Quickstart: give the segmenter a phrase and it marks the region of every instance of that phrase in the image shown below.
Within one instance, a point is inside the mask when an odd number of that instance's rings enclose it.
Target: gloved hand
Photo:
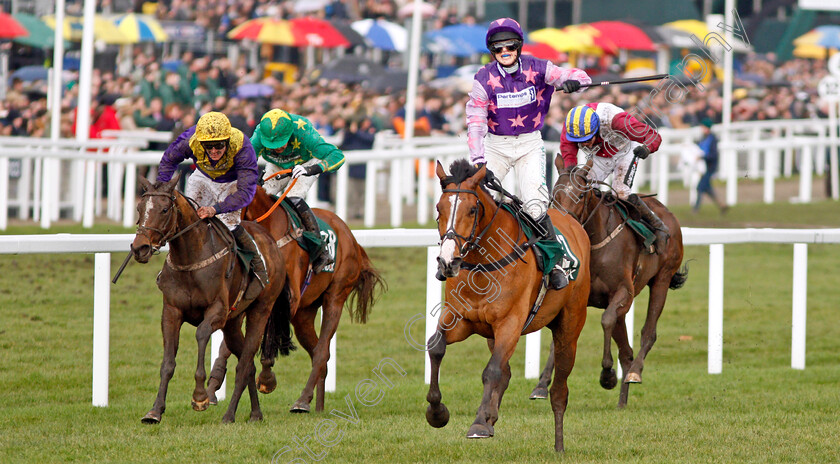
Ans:
[[[293,169],[292,174],[292,178],[296,179],[302,176],[310,176],[319,174],[324,171],[320,164],[310,166],[296,165]]]
[[[563,82],[560,88],[567,93],[572,93],[580,89],[581,85],[579,81],[571,79]]]
[[[646,146],[644,145],[640,145],[633,150],[634,155],[640,159],[645,160],[651,153],[650,149]]]

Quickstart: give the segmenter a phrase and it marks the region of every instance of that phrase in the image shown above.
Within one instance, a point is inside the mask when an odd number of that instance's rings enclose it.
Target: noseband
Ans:
[[[161,240],[158,246],[152,246],[153,253],[158,253],[161,248],[171,241],[204,221],[201,220],[197,221],[184,228],[179,231],[175,231],[177,222],[175,212],[179,210],[176,206],[176,197],[175,193],[170,193],[147,191],[142,194],[141,199],[148,197],[157,196],[165,197],[169,198],[172,203],[172,208],[174,211],[169,212],[165,230],[147,226],[140,223],[141,219],[138,219],[137,234],[144,236],[148,240],[151,246],[152,242],[149,232],[153,232],[157,233],[161,236]]]

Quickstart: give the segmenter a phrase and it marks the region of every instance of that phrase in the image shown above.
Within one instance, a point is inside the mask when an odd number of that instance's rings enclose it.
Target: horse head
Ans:
[[[471,165],[465,160],[457,160],[450,167],[451,175],[447,174],[441,164],[437,161],[436,172],[442,186],[442,194],[436,207],[438,214],[437,220],[441,241],[441,249],[438,259],[439,273],[446,277],[454,277],[458,275],[463,258],[471,250],[476,247],[478,226],[483,216],[485,207],[480,197],[482,193],[481,184],[487,171],[485,166],[478,167]]]
[[[580,222],[585,211],[587,193],[593,188],[587,178],[593,162],[590,159],[584,166],[572,166],[562,169],[558,166],[558,177],[553,188],[553,199],[552,203],[555,208],[566,214],[570,214]],[[562,163],[562,158],[558,158]],[[557,164],[557,158],[554,163]]]
[[[130,247],[136,262],[147,263],[153,254],[159,250],[176,233],[177,223],[177,211],[175,187],[180,177],[180,173],[176,173],[169,182],[155,185],[141,175],[138,179],[144,191],[137,205],[138,216],[136,236]]]

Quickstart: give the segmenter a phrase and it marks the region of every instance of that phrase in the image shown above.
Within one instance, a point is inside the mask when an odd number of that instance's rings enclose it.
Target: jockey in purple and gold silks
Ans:
[[[591,84],[591,79],[583,70],[572,68],[560,68],[549,61],[522,54],[523,33],[520,25],[514,19],[502,18],[492,22],[487,30],[486,43],[494,59],[476,73],[466,107],[466,118],[470,159],[472,163],[483,163],[501,181],[512,168],[516,176],[525,210],[540,226],[544,240],[556,240],[547,213],[549,192],[546,186],[545,161],[545,149],[540,132],[555,88],[570,92],[579,91],[581,84]],[[550,274],[552,289],[563,285],[559,270]]]
[[[197,168],[187,181],[185,195],[195,200],[199,206],[197,213],[201,219],[218,215],[219,219],[231,230],[239,246],[256,257],[251,262],[254,271],[263,285],[269,283],[263,259],[252,237],[240,224],[241,210],[251,203],[255,193],[259,175],[256,156],[250,141],[240,130],[231,127],[229,120],[223,113],[209,112],[200,117],[196,125],[183,132],[166,149],[159,165],[157,182],[170,181],[178,165],[188,158],[193,160]]]

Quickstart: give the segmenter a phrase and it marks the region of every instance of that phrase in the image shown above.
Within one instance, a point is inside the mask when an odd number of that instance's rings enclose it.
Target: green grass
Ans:
[[[566,455],[553,453],[553,421],[548,402],[527,400],[534,382],[523,378],[524,344],[512,358],[513,379],[506,393],[494,439],[474,441],[464,438],[481,398],[481,372],[490,355],[479,336],[449,347],[442,368],[442,395],[452,415],[448,426],[436,430],[426,424],[422,355],[405,340],[404,325],[424,308],[424,249],[372,249],[368,252],[389,283],[390,291],[379,300],[367,325],[352,324],[346,317],[338,332],[338,391],[327,395],[327,410],[349,411],[344,397],[350,396],[359,418],[355,425],[326,413],[294,416],[288,412],[309,374],[309,359],[301,349],[277,362],[278,390],[260,398],[265,421],[248,424],[248,396],[241,401],[236,425],[220,424],[227,401],[200,414],[190,408],[196,352],[193,326],[183,327],[178,361],[162,423],[152,427],[139,422],[154,401],[161,357],[160,294],[153,281],[163,262],[162,255],[146,265],[131,263],[111,292],[110,405],[106,408],[91,407],[93,255],[0,255],[4,275],[0,282],[0,420],[0,462],[129,462],[266,463],[279,450],[317,432],[322,421],[334,419],[339,431],[321,436],[335,440],[331,447],[309,442],[323,462],[662,462],[835,462],[840,438],[838,397],[840,336],[836,312],[836,268],[840,246],[809,245],[807,357],[805,371],[790,369],[792,249],[791,245],[726,245],[723,374],[707,375],[708,246],[687,247],[685,259],[691,268],[685,288],[671,292],[659,325],[658,340],[647,360],[643,385],[631,387],[628,409],[616,410],[617,390],[605,391],[598,384],[601,345],[600,310],[591,309],[580,340],[576,366],[570,378],[570,398],[565,423]],[[681,223],[686,226],[743,227],[750,223],[771,222],[777,227],[838,226],[836,202],[810,205],[739,205],[721,219],[712,208],[695,216],[676,207]],[[363,406],[354,390],[364,379],[380,380],[371,371],[385,358],[392,358],[407,372],[404,377],[385,369],[395,384],[375,406]],[[49,231],[12,227],[6,233],[126,233],[130,230],[106,225],[83,230],[77,226],[60,226]],[[636,348],[644,316],[647,291],[636,302]],[[301,450],[294,450],[279,462],[314,462]],[[112,256],[112,270],[116,270],[124,256]],[[422,338],[421,323],[415,337]]]

